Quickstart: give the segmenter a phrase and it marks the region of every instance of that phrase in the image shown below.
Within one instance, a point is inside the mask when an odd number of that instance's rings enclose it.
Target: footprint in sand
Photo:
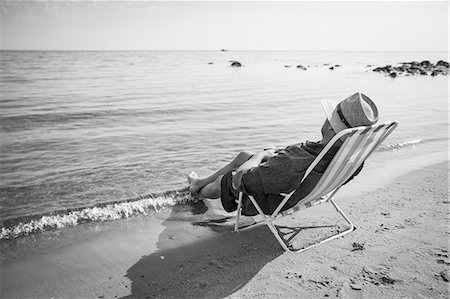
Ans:
[[[439,264],[441,264],[450,265],[449,257],[448,252],[446,249],[439,248],[435,248],[431,255],[433,255],[439,258],[435,260]]]

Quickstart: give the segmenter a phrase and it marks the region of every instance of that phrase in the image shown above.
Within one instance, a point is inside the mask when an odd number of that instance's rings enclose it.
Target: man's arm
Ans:
[[[237,172],[244,171],[258,166],[261,162],[266,160],[271,157],[275,155],[275,150],[273,149],[268,149],[253,155],[252,157],[240,166],[237,170]]]
[[[233,175],[233,180],[232,178],[233,185],[237,191],[238,189],[239,191],[241,185],[242,177],[247,171],[248,170],[255,167],[258,167],[260,163],[266,160],[275,155],[275,149],[268,149],[253,155],[253,156],[239,167]]]

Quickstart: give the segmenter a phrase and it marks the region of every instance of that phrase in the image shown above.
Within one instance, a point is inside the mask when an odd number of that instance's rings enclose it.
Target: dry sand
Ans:
[[[76,228],[87,231],[83,238],[78,237],[68,244],[67,240],[60,246],[42,246],[34,251],[19,249],[17,253],[1,261],[1,298],[61,297],[66,298],[218,298],[228,297],[241,298],[449,298],[449,236],[448,162],[423,167],[420,163],[402,167],[402,172],[414,171],[395,179],[386,186],[373,178],[380,175],[375,166],[370,166],[337,197],[337,202],[358,228],[350,234],[301,253],[284,252],[266,227],[260,227],[237,234],[231,232],[231,218],[209,213],[216,210],[201,203],[175,207],[159,217],[145,217],[112,223],[107,230],[98,224]],[[330,204],[323,204],[287,217],[278,224],[296,226],[294,246],[300,247],[336,231],[342,222]],[[65,239],[70,238],[70,230],[67,230]]]

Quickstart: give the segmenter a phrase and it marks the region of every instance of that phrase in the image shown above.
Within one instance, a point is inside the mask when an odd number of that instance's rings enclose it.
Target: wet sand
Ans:
[[[36,241],[37,248],[20,250],[1,261],[1,298],[121,298],[220,298],[228,296],[234,298],[291,298],[295,297],[318,298],[449,298],[449,241],[448,157],[446,151],[413,160],[396,161],[381,169],[377,163],[367,163],[363,172],[337,196],[336,201],[358,228],[350,234],[301,253],[284,252],[266,226],[237,234],[232,232],[232,215],[218,212],[217,201],[176,206],[156,217],[142,217],[106,224],[92,224],[72,229],[87,232],[81,237],[78,231],[71,243],[61,242],[61,246],[49,245],[45,246]],[[330,204],[324,204],[282,219],[278,224],[296,227],[293,246],[299,248],[343,228],[343,224]],[[71,233],[68,229],[65,236],[52,237],[71,239]],[[287,229],[282,228],[286,239],[292,236]]]

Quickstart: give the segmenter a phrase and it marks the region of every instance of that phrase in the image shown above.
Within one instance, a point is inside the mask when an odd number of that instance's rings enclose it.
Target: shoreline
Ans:
[[[386,163],[382,157],[370,158],[362,174],[337,195],[337,202],[354,222],[358,229],[351,234],[299,254],[284,252],[266,227],[255,228],[249,232],[234,234],[228,212],[218,215],[218,201],[208,201],[204,204],[192,204],[176,206],[155,217],[141,217],[108,223],[92,223],[85,227],[76,227],[55,238],[74,239],[69,243],[62,242],[55,246],[45,234],[31,242],[45,242],[43,246],[25,250],[2,260],[1,298],[66,297],[112,298],[117,297],[181,297],[214,298],[228,296],[239,298],[297,296],[301,294],[307,296],[352,297],[382,297],[448,296],[447,285],[441,273],[449,264],[447,242],[450,232],[446,227],[450,221],[444,212],[449,209],[447,197],[448,157],[446,152],[428,153],[415,160],[400,151],[392,163]],[[294,214],[300,224],[319,225],[333,213],[325,204]],[[312,240],[330,232],[328,228],[304,229],[308,235],[299,240]],[[440,199],[434,205],[424,202],[422,198]],[[363,250],[353,250],[352,243],[360,244]],[[293,221],[281,219],[291,225]],[[80,237],[81,230],[88,232]]]
[[[56,230],[65,229],[69,227],[77,226],[92,222],[102,223],[113,221],[121,220],[132,217],[133,218],[145,215],[158,213],[165,208],[170,208],[178,204],[184,204],[189,201],[189,195],[186,186],[178,186],[178,189],[151,193],[133,197],[83,206],[65,208],[48,212],[27,215],[4,219],[0,220],[1,229],[0,234],[0,240],[10,240],[19,238],[33,234]],[[431,148],[431,144],[421,139],[404,142],[382,147],[374,155],[381,155],[388,159],[392,159],[391,154],[394,155],[404,151],[414,149],[417,145],[423,148],[429,148],[433,152],[436,148]],[[417,160],[422,163],[417,165],[417,161],[413,161],[416,167],[422,167],[426,164],[434,164],[445,158],[439,157],[433,158],[433,155],[438,155],[443,154],[438,152],[425,154],[422,148],[420,160]],[[393,168],[388,177],[392,180],[395,177],[407,172],[399,170],[412,168],[409,164],[401,167]],[[210,208],[214,209],[214,212],[221,214],[222,210],[221,206],[216,207],[213,202],[210,202]],[[377,185],[387,184],[386,180],[376,179]],[[437,139],[432,141],[441,143],[437,147],[441,146],[446,141]],[[386,155],[385,151],[391,153]],[[352,197],[352,192],[348,194]]]

